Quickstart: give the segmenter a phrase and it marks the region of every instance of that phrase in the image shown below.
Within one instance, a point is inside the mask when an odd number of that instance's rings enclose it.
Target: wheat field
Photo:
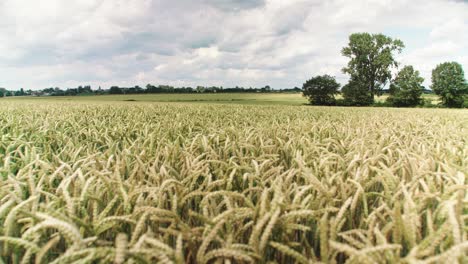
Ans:
[[[122,102],[25,102],[3,102],[0,106],[0,263],[467,263],[468,242],[467,238],[468,208],[467,180],[468,166],[468,111],[439,109],[339,108],[299,106],[279,106]]]

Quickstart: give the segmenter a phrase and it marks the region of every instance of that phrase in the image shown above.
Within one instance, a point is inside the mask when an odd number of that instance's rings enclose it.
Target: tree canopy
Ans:
[[[466,81],[464,76],[464,72],[462,67],[459,63],[455,62],[446,62],[438,65],[432,72],[432,89],[436,94],[440,96],[443,105],[449,107],[462,107],[465,98],[468,93],[468,85]]]
[[[345,105],[352,106],[367,106],[372,104],[373,102],[372,98],[368,89],[363,89],[364,85],[360,81],[358,78],[354,78],[352,77],[348,83],[341,89],[341,92],[343,96],[344,102]]]
[[[303,85],[303,95],[308,98],[311,104],[318,105],[334,105],[336,101],[335,96],[338,92],[340,85],[335,79],[335,78],[329,75],[322,75],[314,77],[307,81]]]
[[[424,82],[424,78],[420,77],[419,71],[415,70],[412,66],[406,66],[400,70],[395,78],[392,82],[389,89],[390,95],[386,100],[394,106],[400,107],[402,106],[404,107],[415,106],[421,103],[421,97],[424,88],[421,84]]]
[[[400,53],[404,47],[403,41],[397,39],[393,39],[382,34],[358,33],[350,34],[348,46],[344,47],[341,51],[342,55],[350,59],[347,66],[342,69],[344,73],[349,74],[353,83],[353,89],[364,89],[368,91],[369,100],[373,102],[375,95],[381,95],[381,92],[386,83],[391,79],[391,69],[399,64],[395,59],[395,52]],[[363,91],[357,93],[361,96],[367,93]],[[361,87],[355,87],[358,83]]]

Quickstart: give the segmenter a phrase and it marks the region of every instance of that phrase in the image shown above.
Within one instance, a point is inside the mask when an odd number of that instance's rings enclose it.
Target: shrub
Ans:
[[[371,93],[368,89],[364,89],[362,88],[364,84],[355,79],[351,79],[348,84],[345,85],[341,90],[341,92],[343,96],[343,98],[347,105],[354,106],[368,106],[372,104],[373,102],[373,97]]]
[[[340,86],[337,82],[334,77],[327,75],[322,75],[314,77],[307,81],[303,85],[303,95],[308,98],[309,102],[314,105],[335,105],[336,101],[335,96],[338,92]]]
[[[464,98],[468,93],[468,85],[466,81],[464,76],[464,72],[462,67],[459,63],[455,62],[446,62],[438,65],[432,72],[432,89],[436,94],[440,96],[443,105],[447,107],[453,107],[458,108],[464,106]]]
[[[400,70],[396,77],[392,82],[390,86],[390,95],[387,99],[388,103],[393,106],[400,107],[413,107],[418,105],[422,103],[422,99],[421,96],[423,92],[424,87],[422,85],[424,79],[419,76],[419,71],[414,70],[412,66],[406,66],[401,70]]]

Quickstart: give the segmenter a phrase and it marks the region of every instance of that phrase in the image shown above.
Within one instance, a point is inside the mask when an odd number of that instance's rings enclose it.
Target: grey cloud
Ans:
[[[0,86],[15,87],[20,84],[38,88],[48,85],[67,86],[81,82],[95,85],[143,85],[147,82],[192,85],[231,85],[262,86],[268,84],[276,88],[298,86],[312,75],[326,73],[335,74],[340,81],[346,81],[346,77],[339,71],[347,61],[339,55],[341,47],[346,44],[348,34],[355,30],[375,32],[384,32],[390,28],[395,35],[399,33],[408,38],[415,34],[402,34],[408,30],[421,32],[428,42],[445,38],[457,47],[457,52],[434,52],[441,47],[419,39],[410,42],[403,59],[405,63],[430,69],[433,63],[459,57],[468,58],[466,37],[455,36],[450,32],[467,31],[468,24],[455,21],[466,21],[468,10],[459,7],[462,3],[433,0],[400,0],[389,2],[361,0],[356,1],[336,0],[325,1],[311,0],[182,0],[178,1],[160,0],[96,0],[63,2],[54,0],[42,0],[40,7],[46,17],[36,10],[39,6],[29,0],[5,0],[0,3],[0,15],[4,17],[0,22],[0,68],[8,77],[0,81]],[[433,54],[429,63],[426,59],[427,54]]]
[[[258,8],[259,7],[264,6],[265,2],[264,0],[204,0],[203,2],[207,4],[221,9],[225,11],[236,11],[244,9]]]

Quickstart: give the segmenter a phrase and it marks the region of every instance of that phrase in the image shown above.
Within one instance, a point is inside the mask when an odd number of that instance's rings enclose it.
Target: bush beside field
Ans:
[[[468,162],[468,112],[463,110],[431,109],[337,108],[318,107],[172,104],[121,102],[94,103],[78,102],[4,101],[0,108],[0,263],[220,263],[223,259],[236,263],[265,263],[270,261],[282,263],[466,263],[468,208],[467,182]]]

